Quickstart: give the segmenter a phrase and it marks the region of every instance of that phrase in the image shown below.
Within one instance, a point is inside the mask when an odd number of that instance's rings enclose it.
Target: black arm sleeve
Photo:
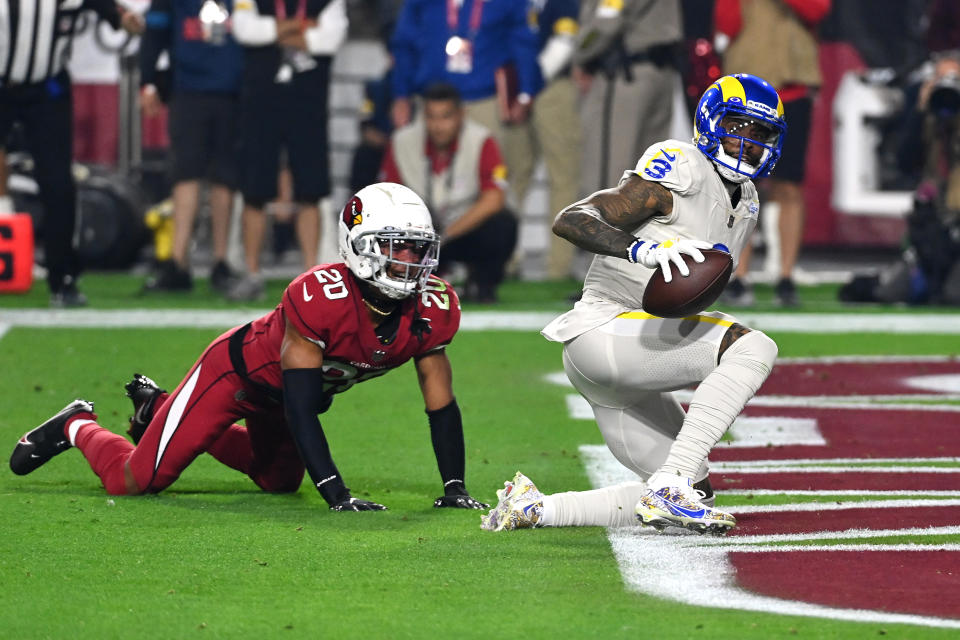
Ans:
[[[461,413],[455,398],[450,404],[438,410],[426,412],[428,417],[431,433],[431,438],[441,477],[444,484],[445,492],[449,493],[460,494],[466,493],[464,484],[465,454]]]
[[[306,468],[314,484],[323,497],[331,506],[350,498],[350,493],[332,459],[331,453],[317,415],[325,406],[326,400],[322,392],[323,384],[322,371],[318,369],[287,369],[283,373],[284,407],[288,425]]]
[[[162,52],[172,48],[173,21],[173,13],[171,0],[152,0],[149,10],[146,15],[146,29],[141,39],[140,50],[140,85],[156,84],[157,70],[157,62]]]
[[[114,0],[85,0],[82,6],[86,9],[90,9],[97,13],[100,18],[108,22],[113,28],[117,30],[121,28],[121,16],[119,8]]]

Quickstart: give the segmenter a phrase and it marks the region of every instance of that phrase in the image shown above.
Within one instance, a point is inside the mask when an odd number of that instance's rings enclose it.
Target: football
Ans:
[[[662,269],[658,267],[646,287],[643,296],[643,309],[648,313],[663,318],[679,318],[695,314],[706,309],[717,300],[731,276],[733,264],[731,255],[727,252],[717,249],[703,249],[702,253],[705,259],[702,263],[696,263],[691,256],[682,256],[691,273],[686,277],[679,275],[675,265],[671,265],[672,280],[668,283],[664,279]]]

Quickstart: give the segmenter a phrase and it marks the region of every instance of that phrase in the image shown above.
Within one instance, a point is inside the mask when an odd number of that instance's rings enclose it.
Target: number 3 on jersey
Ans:
[[[342,274],[337,269],[321,269],[313,272],[313,274],[322,286],[322,290],[325,297],[331,300],[345,298],[349,293],[343,280]],[[306,282],[303,282],[303,293],[304,301],[308,302],[313,299],[314,295],[309,293]]]
[[[421,298],[421,302],[426,307],[435,306],[442,310],[449,310],[450,304],[449,294],[444,292],[447,290],[446,283],[438,279],[432,278],[426,283]]]

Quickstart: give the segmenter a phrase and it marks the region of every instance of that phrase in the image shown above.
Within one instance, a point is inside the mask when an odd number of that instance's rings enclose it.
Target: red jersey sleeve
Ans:
[[[479,165],[479,178],[481,190],[495,189],[506,190],[507,168],[503,160],[501,152],[495,139],[491,136],[487,138],[482,147]]]
[[[459,299],[451,284],[436,276],[431,276],[418,300],[418,313],[423,320],[429,323],[430,330],[419,353],[426,353],[450,344],[460,326],[461,312]]]
[[[808,27],[814,27],[825,18],[831,8],[831,0],[786,0],[786,4],[805,22]]]
[[[378,177],[380,181],[387,182],[392,182],[402,184],[402,182],[394,156],[392,141],[388,145],[382,161]]]

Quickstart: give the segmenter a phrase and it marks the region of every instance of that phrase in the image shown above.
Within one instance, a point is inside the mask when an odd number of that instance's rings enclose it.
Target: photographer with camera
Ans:
[[[841,301],[960,305],[960,52],[957,34],[960,30],[960,5],[949,0],[933,0],[928,7],[926,41],[931,60],[923,66],[927,78],[919,85],[915,106],[904,116],[905,142],[898,155],[902,158],[900,169],[908,173],[915,166],[920,165],[919,182],[914,192],[914,207],[907,217],[906,247],[899,260],[878,274],[857,276],[839,291]]]

